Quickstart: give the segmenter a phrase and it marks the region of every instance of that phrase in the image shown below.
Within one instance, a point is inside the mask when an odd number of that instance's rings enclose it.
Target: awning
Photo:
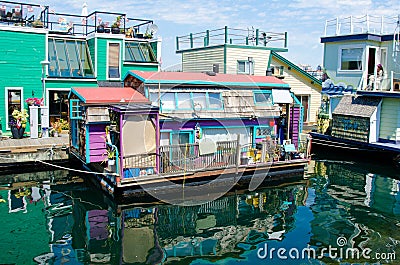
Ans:
[[[272,96],[273,102],[274,104],[278,104],[282,103],[285,104],[289,104],[293,103],[293,100],[289,90],[279,89],[272,89]]]

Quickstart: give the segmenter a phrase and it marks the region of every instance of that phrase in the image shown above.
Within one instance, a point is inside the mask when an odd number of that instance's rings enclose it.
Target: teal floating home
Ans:
[[[337,19],[326,22],[325,36],[320,39],[324,46],[324,68],[326,73],[323,85],[323,102],[319,116],[319,133],[312,133],[313,143],[316,147],[335,146],[345,151],[353,150],[365,154],[369,152],[381,151],[388,154],[390,158],[396,158],[400,153],[400,49],[399,16],[391,17],[379,17],[368,15],[361,17],[350,17],[342,19]]]
[[[0,94],[0,112],[2,131],[10,130],[9,124],[14,109],[28,109],[27,98],[34,98],[42,99],[42,107],[48,107],[48,112],[42,112],[42,118],[49,121],[49,125],[60,119],[68,120],[68,94],[71,87],[94,87],[109,86],[116,87],[121,86],[122,77],[128,70],[157,71],[159,67],[161,40],[153,35],[156,28],[152,20],[136,18],[124,13],[94,11],[85,16],[73,14],[63,14],[55,12],[51,7],[27,3],[4,1],[0,1],[0,31],[2,62],[0,69],[0,88],[5,92]]]

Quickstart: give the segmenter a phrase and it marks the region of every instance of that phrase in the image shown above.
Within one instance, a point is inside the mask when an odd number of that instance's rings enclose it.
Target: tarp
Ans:
[[[273,103],[276,104],[289,104],[293,103],[293,100],[289,90],[279,89],[272,89],[272,93]]]

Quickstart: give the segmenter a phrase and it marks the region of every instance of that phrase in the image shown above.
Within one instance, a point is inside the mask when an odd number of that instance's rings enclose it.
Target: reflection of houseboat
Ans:
[[[252,76],[220,74],[151,72],[129,71],[125,79],[125,88],[72,88],[70,98],[71,140],[71,153],[91,169],[99,172],[98,177],[103,186],[112,194],[127,190],[157,189],[164,185],[170,188],[184,189],[182,184],[171,185],[171,180],[179,183],[190,182],[208,181],[219,178],[233,187],[242,175],[249,177],[254,174],[258,174],[265,178],[268,174],[273,175],[296,174],[304,172],[305,159],[288,160],[301,146],[298,137],[301,127],[299,121],[301,106],[294,96],[290,93],[289,86],[274,76]],[[279,141],[284,141],[287,155],[282,157]],[[281,110],[286,114],[287,122],[280,118]]]
[[[386,153],[391,159],[400,153],[400,64],[400,29],[398,17],[386,18],[376,17],[368,15],[360,18],[352,17],[331,21],[327,21],[325,35],[321,40],[324,45],[324,65],[328,79],[323,84],[324,104],[319,115],[319,133],[311,133],[314,147],[334,147],[344,151],[356,151],[362,154],[368,153],[368,151]],[[334,27],[334,32],[329,31]]]

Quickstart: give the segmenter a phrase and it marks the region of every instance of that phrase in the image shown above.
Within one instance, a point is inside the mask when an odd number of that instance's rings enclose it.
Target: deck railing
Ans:
[[[229,44],[239,45],[260,46],[276,47],[287,48],[287,32],[280,33],[264,31],[252,28],[245,29],[229,28],[226,25],[224,28],[214,29],[196,33],[191,33],[188,35],[180,36],[176,37],[176,51],[204,47],[216,45]]]
[[[163,146],[160,147],[160,173],[174,173],[194,171],[205,169],[210,169],[225,168],[231,166],[235,166],[237,163],[236,153],[237,147],[237,142],[226,141],[222,142],[217,142],[216,152],[208,154],[201,154],[200,151],[199,144],[186,144]]]

